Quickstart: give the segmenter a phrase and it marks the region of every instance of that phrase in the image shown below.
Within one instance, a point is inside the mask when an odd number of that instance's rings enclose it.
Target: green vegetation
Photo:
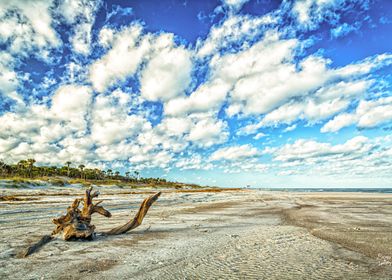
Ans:
[[[174,182],[170,182],[161,178],[147,178],[141,177],[139,172],[137,171],[130,172],[130,171],[125,172],[125,176],[120,174],[120,172],[110,169],[106,170],[101,170],[97,168],[86,168],[86,165],[80,164],[77,168],[72,166],[72,162],[67,161],[64,166],[36,166],[35,163],[36,163],[35,159],[29,158],[31,159],[22,160],[15,164],[8,164],[1,160],[0,161],[0,178],[11,180],[15,183],[27,183],[34,184],[34,181],[39,181],[43,180],[55,185],[76,184],[80,184],[87,185],[91,184],[102,185],[110,185],[138,187],[147,186],[178,188],[189,187],[194,188],[201,187],[193,184],[186,184]]]

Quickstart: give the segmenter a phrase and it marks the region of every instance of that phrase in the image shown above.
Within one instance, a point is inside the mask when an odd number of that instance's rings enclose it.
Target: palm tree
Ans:
[[[108,169],[107,172],[108,177],[110,178],[112,176],[112,172],[114,172],[110,169]]]
[[[26,175],[24,171],[27,164],[27,161],[25,160],[20,160],[17,164],[17,175],[18,173],[21,177],[22,176]]]
[[[97,168],[95,168],[94,171],[95,175],[95,179],[101,179],[101,171]]]
[[[65,163],[67,167],[67,177],[71,176],[70,175],[70,167],[71,163],[72,162],[68,161]]]
[[[118,177],[120,173],[119,171],[116,171],[115,174],[116,179],[118,179]]]
[[[137,171],[134,171],[135,177],[137,182],[138,180],[139,182],[139,174],[141,174]]]
[[[27,164],[29,177],[32,177],[32,171],[34,164],[36,161],[35,159],[31,158],[27,160]]]
[[[129,178],[130,172],[129,171],[125,172],[125,173],[127,181],[129,180]]]
[[[1,171],[0,175],[4,175],[2,174],[5,173],[5,171],[4,173],[6,165],[3,161],[3,160],[0,159],[0,173]]]
[[[80,167],[79,168],[81,172],[81,179],[83,179],[83,170],[85,167],[86,166],[82,164],[78,166]]]

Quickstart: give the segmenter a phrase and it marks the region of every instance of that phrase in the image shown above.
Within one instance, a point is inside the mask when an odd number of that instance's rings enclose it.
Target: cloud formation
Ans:
[[[387,180],[391,178],[391,139],[386,135],[392,121],[392,101],[389,69],[392,63],[392,53],[376,51],[348,61],[338,56],[328,47],[344,37],[355,36],[367,23],[380,21],[350,19],[346,12],[355,8],[362,16],[372,7],[367,1],[331,0],[284,1],[279,7],[253,14],[244,13],[248,0],[223,0],[210,16],[209,31],[190,42],[180,36],[181,29],[155,31],[128,7],[123,13],[129,22],[116,23],[116,14],[122,11],[120,6],[113,6],[109,12],[107,2],[82,0],[68,1],[0,1],[0,150],[2,158],[12,162],[34,156],[38,163],[61,164],[67,161],[95,166],[155,172],[159,174],[181,171],[226,173],[260,174],[272,176],[295,176],[299,174],[321,174],[326,177],[344,174],[370,179],[378,176]]]

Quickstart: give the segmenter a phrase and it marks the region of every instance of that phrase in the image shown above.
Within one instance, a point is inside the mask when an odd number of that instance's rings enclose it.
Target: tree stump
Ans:
[[[52,240],[56,234],[63,232],[63,239],[67,241],[80,239],[85,240],[92,240],[95,235],[95,226],[91,224],[91,217],[95,212],[106,217],[111,217],[111,213],[100,205],[101,201],[93,203],[94,198],[98,197],[99,193],[98,191],[92,192],[92,186],[88,189],[87,189],[83,198],[75,199],[73,203],[67,209],[67,213],[61,217],[53,219],[52,221],[56,226],[51,235],[45,235],[39,241],[28,248],[22,254],[23,257],[27,257]],[[135,217],[125,224],[102,233],[102,235],[117,235],[125,233],[137,227],[141,224],[151,205],[157,200],[161,193],[162,192],[158,192],[145,199],[142,203]],[[83,202],[83,206],[80,210],[79,206]]]

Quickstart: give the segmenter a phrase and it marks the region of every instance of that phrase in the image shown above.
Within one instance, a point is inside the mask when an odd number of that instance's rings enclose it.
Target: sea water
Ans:
[[[376,193],[392,193],[392,188],[258,188],[259,190],[268,191],[279,191],[298,192],[355,192]]]

